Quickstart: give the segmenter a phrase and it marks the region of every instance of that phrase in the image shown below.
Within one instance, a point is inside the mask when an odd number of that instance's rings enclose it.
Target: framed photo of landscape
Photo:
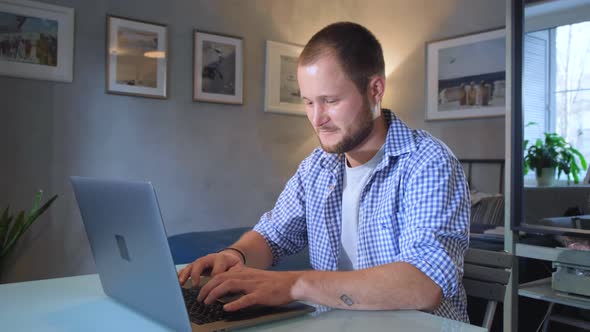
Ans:
[[[301,98],[300,92],[297,80],[297,64],[298,58],[304,47],[271,41],[266,41],[266,65],[265,94],[265,111],[270,112],[299,115],[305,116],[306,114],[303,102]]]
[[[431,42],[426,44],[426,85],[427,107],[426,120],[458,119],[501,116],[505,114],[506,104],[506,46],[505,29],[494,30]]]
[[[243,43],[242,38],[199,31],[194,31],[194,65],[193,100],[218,103],[237,104],[243,104]]]
[[[113,16],[107,16],[107,37],[106,62],[107,68],[106,89],[108,93],[165,99],[168,95],[167,75],[168,71],[168,46],[167,25]]]
[[[74,28],[74,9],[35,1],[21,0],[0,0],[0,75],[45,80],[68,82],[73,82]]]

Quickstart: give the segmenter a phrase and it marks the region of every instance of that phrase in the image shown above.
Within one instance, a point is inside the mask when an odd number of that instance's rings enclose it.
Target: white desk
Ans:
[[[113,301],[104,294],[97,275],[80,276],[0,285],[0,330],[5,331],[154,331],[169,331],[168,329]],[[310,315],[288,320],[257,326],[250,331],[386,331],[447,331],[476,332],[487,331],[483,328],[416,311],[386,311],[376,312],[335,310],[314,316]]]

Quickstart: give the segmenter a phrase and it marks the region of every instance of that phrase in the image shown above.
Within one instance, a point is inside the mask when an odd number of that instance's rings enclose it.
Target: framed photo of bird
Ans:
[[[193,100],[207,102],[231,104],[243,104],[243,40],[239,37],[230,36],[199,31],[194,31],[194,69]]]

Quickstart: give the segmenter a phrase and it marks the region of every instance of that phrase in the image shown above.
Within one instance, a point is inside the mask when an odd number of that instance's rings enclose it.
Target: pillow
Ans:
[[[493,194],[479,191],[475,190],[470,190],[470,195],[471,205],[472,207],[480,201],[485,198],[490,197],[497,196],[500,194]]]
[[[471,224],[481,224],[499,226],[504,226],[504,197],[501,195],[495,195],[493,196],[485,197],[480,199],[477,203],[473,204],[471,208]]]

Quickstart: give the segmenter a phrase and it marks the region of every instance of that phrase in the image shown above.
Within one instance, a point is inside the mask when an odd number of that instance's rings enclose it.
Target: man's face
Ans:
[[[353,150],[366,140],[373,128],[373,120],[367,95],[361,95],[355,85],[345,74],[337,60],[330,54],[322,57],[314,63],[298,67],[298,81],[302,97],[304,101],[307,115],[319,139],[322,148],[329,153],[343,153]]]

